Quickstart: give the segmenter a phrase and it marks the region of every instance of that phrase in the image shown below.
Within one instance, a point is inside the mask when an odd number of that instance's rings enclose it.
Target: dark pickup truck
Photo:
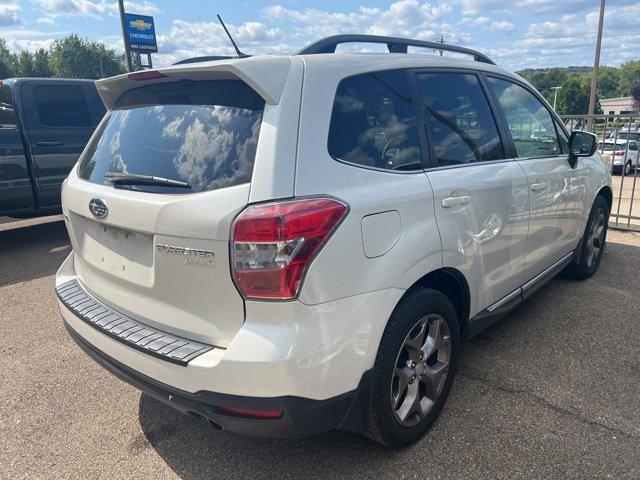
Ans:
[[[105,108],[97,92],[93,80],[34,78],[0,80],[0,215],[24,218],[60,212],[60,200],[61,185],[76,162],[97,125],[105,113]]]

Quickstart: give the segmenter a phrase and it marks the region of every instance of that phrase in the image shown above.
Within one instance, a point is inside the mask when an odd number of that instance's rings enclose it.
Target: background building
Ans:
[[[629,96],[627,97],[621,97],[605,99],[600,99],[600,103],[602,110],[604,114],[620,114],[637,113],[637,110],[634,106],[634,101],[633,97]]]

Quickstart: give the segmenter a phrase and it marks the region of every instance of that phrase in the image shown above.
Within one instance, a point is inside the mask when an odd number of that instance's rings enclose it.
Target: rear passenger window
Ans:
[[[401,70],[362,74],[344,79],[339,84],[334,102],[329,131],[328,148],[331,157],[364,166],[396,171],[422,170],[421,156],[417,126],[411,91],[406,72]]]
[[[434,73],[418,75],[421,105],[426,125],[425,126],[439,166],[447,166],[474,162],[495,160],[505,158],[497,127],[486,97],[477,77],[472,74],[450,73]]]
[[[489,77],[488,82],[490,88],[500,103],[508,124],[516,149],[518,157],[539,157],[560,155],[561,151],[552,117],[548,109],[527,89],[506,80]]]
[[[35,104],[42,127],[56,128],[84,128],[93,127],[83,88],[79,85],[36,85],[33,90],[35,99]]]

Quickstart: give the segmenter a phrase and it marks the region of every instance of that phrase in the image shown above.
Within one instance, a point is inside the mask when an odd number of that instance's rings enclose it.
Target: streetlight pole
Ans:
[[[122,33],[124,45],[124,49],[128,72],[131,72],[133,69],[131,57],[128,47],[128,43],[126,37],[125,13],[124,8],[123,0],[118,0],[121,24]]]
[[[552,90],[554,90],[554,96],[553,107],[554,111],[556,110],[556,106],[557,100],[558,90],[562,88],[561,86],[557,86],[555,87],[551,87]]]
[[[600,5],[599,20],[598,31],[594,64],[591,86],[588,115],[588,130],[592,130],[594,125],[594,119],[593,117],[595,109],[595,105],[599,72],[600,55],[601,49],[603,25],[605,5],[605,0],[601,0]]]

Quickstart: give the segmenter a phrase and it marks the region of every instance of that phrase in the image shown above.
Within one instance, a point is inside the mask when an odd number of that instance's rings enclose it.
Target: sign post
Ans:
[[[125,53],[129,70],[132,71],[131,52],[135,53],[137,57],[138,63],[141,67],[152,68],[151,54],[158,51],[153,17],[150,16],[127,13],[121,10],[122,25],[125,48]],[[147,65],[142,65],[140,58],[141,54],[147,54]],[[120,0],[121,5],[123,0]]]
[[[127,69],[130,73],[133,70],[132,63],[127,40],[125,22],[125,14],[124,9],[123,0],[118,0],[121,24],[123,40],[124,44],[124,49],[125,57],[127,65]]]

